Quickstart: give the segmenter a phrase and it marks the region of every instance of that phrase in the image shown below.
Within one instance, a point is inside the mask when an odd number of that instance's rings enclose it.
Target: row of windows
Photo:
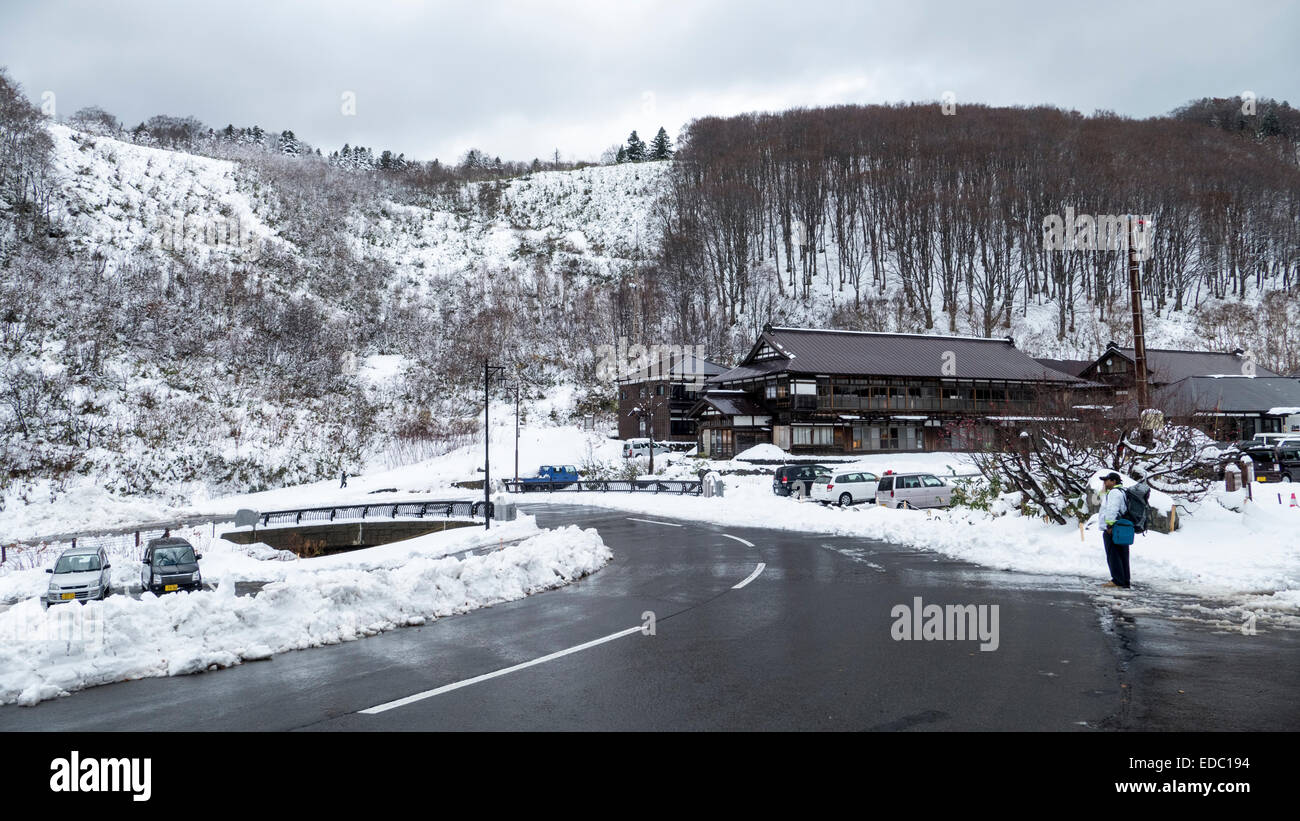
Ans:
[[[680,385],[673,385],[669,393],[664,384],[654,386],[653,395],[658,396],[669,395],[672,400],[692,401],[698,398],[700,392],[691,387]],[[646,398],[649,394],[647,387],[643,385],[637,391],[637,398]],[[624,387],[620,392],[620,400],[629,400],[632,392]]]

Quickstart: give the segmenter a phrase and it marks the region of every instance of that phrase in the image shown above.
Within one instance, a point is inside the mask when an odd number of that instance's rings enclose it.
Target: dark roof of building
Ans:
[[[701,405],[708,405],[725,415],[732,416],[762,416],[771,415],[769,411],[747,397],[743,392],[727,391],[710,391],[698,400],[696,404],[690,410],[689,415],[694,416]]]
[[[659,363],[653,362],[638,370],[629,372],[619,377],[617,381],[633,383],[655,379],[684,380],[699,376],[710,377],[724,372],[727,368],[688,352],[684,357],[665,358]]]
[[[1243,365],[1249,361],[1243,354],[1236,352],[1213,352],[1147,348],[1146,355],[1149,381],[1159,383],[1173,383],[1189,377],[1228,375],[1243,375]],[[1136,357],[1135,348],[1110,348],[1099,357],[1096,362],[1113,353],[1117,353],[1132,362]],[[1274,377],[1279,375],[1255,363],[1255,377]]]
[[[1096,361],[1092,359],[1081,360],[1075,359],[1067,359],[1035,358],[1035,360],[1046,368],[1070,375],[1075,376],[1080,376],[1084,370]]]
[[[758,378],[780,372],[811,374],[1004,380],[1014,381],[1089,384],[1075,376],[1046,367],[1016,348],[1011,339],[990,339],[975,337],[846,331],[774,327],[765,329],[748,356],[735,368],[709,380],[712,385]],[[778,354],[773,359],[754,359],[765,344]],[[945,374],[948,365],[954,370]]]
[[[1300,408],[1300,382],[1286,377],[1229,375],[1220,377],[1200,376],[1188,377],[1159,389],[1155,394],[1155,402],[1166,414],[1177,416],[1189,412],[1264,413],[1277,408]]]

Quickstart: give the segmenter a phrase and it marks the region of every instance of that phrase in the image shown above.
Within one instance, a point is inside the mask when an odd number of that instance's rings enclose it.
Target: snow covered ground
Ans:
[[[260,545],[245,547],[188,533],[199,549],[204,579],[216,589],[158,596],[146,592],[139,600],[118,593],[101,602],[42,608],[37,598],[48,578],[39,567],[0,576],[0,598],[27,595],[0,614],[0,703],[31,704],[99,684],[145,677],[186,674],[269,658],[277,653],[353,640],[403,626],[411,626],[559,587],[597,571],[613,557],[596,532],[571,527],[540,531],[529,516],[487,531],[465,528],[369,549],[311,559],[298,559]],[[132,581],[139,566],[121,551],[114,551],[113,585],[120,590]],[[236,596],[237,581],[268,582],[255,596]]]

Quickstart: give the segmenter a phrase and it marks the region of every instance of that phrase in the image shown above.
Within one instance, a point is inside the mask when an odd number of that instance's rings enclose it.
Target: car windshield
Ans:
[[[154,566],[171,566],[194,563],[195,559],[192,547],[186,546],[177,546],[173,547],[159,547],[154,550],[153,560]]]
[[[66,555],[59,558],[54,571],[56,573],[74,573],[101,570],[99,558],[96,554],[82,554],[80,555]]]

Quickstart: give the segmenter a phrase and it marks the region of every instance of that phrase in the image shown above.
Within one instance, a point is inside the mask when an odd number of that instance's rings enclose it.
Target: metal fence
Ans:
[[[484,501],[458,500],[438,500],[379,504],[355,504],[326,507],[264,512],[260,514],[260,525],[316,523],[344,520],[360,520],[382,518],[412,518],[421,519],[435,517],[451,518],[456,517],[482,517],[485,504],[488,516],[495,518],[493,505]]]
[[[581,480],[574,482],[539,482],[506,480],[503,485],[512,493],[553,492],[632,492],[665,493],[684,495],[701,495],[703,483],[699,480],[655,480]]]

